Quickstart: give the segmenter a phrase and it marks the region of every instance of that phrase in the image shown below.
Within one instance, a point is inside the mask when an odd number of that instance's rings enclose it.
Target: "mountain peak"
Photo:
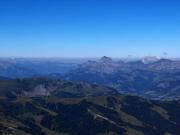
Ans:
[[[104,56],[99,60],[103,62],[108,62],[108,63],[113,61],[110,57]]]
[[[156,62],[160,60],[160,58],[156,56],[147,56],[143,58],[142,59],[141,61],[145,64],[148,64]]]

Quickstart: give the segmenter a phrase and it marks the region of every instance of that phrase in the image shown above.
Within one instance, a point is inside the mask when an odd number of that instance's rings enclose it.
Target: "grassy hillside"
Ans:
[[[154,101],[148,100],[138,97],[119,94],[116,90],[106,87],[90,84],[83,82],[77,82],[75,83],[67,81],[57,80],[51,80],[44,78],[33,78],[31,79],[1,80],[0,83],[0,134],[5,135],[179,135],[180,131],[180,103],[177,101]]]
[[[143,99],[135,97],[129,96],[118,95],[114,96],[101,96],[97,97],[75,98],[62,98],[48,97],[28,98],[8,99],[0,98],[0,134],[25,135],[85,135],[129,135],[173,135],[179,135],[180,131],[180,118],[178,117],[180,113],[180,103],[176,102],[169,102],[147,101]]]
[[[95,85],[90,84],[83,82],[78,82],[74,83],[69,81],[57,80],[52,80],[45,78],[26,78],[28,79],[24,79],[4,80],[0,80],[0,97],[6,97],[10,98],[25,97],[23,96],[29,97],[48,96],[63,97],[70,98],[74,97],[74,98],[94,96],[103,95],[110,95],[119,93],[114,89],[106,87]]]

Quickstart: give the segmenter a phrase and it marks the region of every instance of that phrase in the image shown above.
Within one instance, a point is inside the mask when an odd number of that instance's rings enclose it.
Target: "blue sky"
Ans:
[[[0,56],[3,57],[11,56],[24,57],[100,57],[104,55],[115,57],[126,57],[130,55],[135,57],[139,57],[147,55],[156,55],[161,56],[165,53],[170,57],[180,57],[180,0],[0,0]]]

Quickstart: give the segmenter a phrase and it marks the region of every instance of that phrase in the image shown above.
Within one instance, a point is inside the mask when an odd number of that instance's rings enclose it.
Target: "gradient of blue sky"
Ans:
[[[0,0],[0,56],[46,57],[99,57],[105,55],[113,57],[125,57],[129,55],[137,56],[152,55],[157,55],[162,56],[164,52],[167,52],[169,57],[180,57],[180,0]]]

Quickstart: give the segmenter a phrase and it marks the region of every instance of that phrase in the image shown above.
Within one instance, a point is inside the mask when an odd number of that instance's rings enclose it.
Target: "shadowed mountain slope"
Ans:
[[[180,131],[180,120],[179,116],[180,112],[180,103],[177,101],[154,101],[148,100],[138,97],[119,94],[113,89],[81,82],[79,83],[75,83],[59,80],[51,80],[43,78],[36,78],[32,79],[10,80],[0,81],[0,134],[17,135],[85,135],[83,134],[90,135],[179,135]]]

